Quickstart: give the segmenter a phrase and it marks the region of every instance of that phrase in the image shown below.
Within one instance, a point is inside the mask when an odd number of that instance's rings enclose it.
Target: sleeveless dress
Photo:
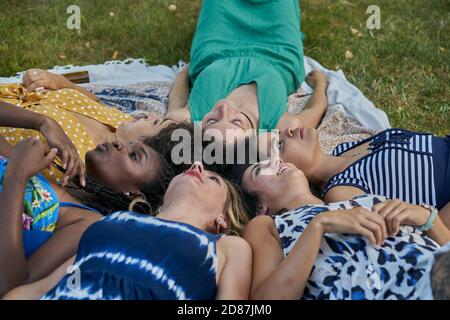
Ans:
[[[44,94],[33,92],[29,92],[22,85],[16,84],[12,84],[4,85],[0,84],[0,101],[10,103],[22,108],[44,115],[58,122],[77,150],[80,157],[84,162],[86,152],[96,148],[95,139],[89,135],[73,113],[77,113],[84,116],[95,120],[116,129],[122,122],[133,119],[133,117],[114,108],[105,106],[91,99],[85,95],[73,89],[62,89],[48,92]],[[45,142],[45,138],[37,131],[28,129],[0,127],[0,136],[4,137],[10,144],[14,145],[22,141],[31,137],[38,137]],[[64,174],[61,168],[62,164],[58,157],[53,162],[56,166],[44,170],[43,174],[48,180],[58,184],[62,181]]]
[[[300,30],[300,10],[298,0],[230,0],[224,1],[204,0],[198,22],[191,49],[190,77],[191,85],[189,104],[192,121],[200,121],[210,111],[217,101],[226,97],[236,88],[245,84],[256,83],[258,88],[259,114],[259,128],[267,130],[275,129],[280,118],[287,110],[288,96],[299,88],[305,77],[303,54],[302,34]]]
[[[180,300],[193,299],[210,300],[215,299],[217,290],[216,281],[216,267],[217,263],[216,244],[221,235],[213,235],[187,224],[160,219],[131,212],[122,211],[111,214],[90,226],[80,241],[74,268],[75,272],[67,275],[48,293],[41,299],[110,300],[114,299],[127,300]],[[78,274],[79,283],[71,280]]]
[[[363,236],[326,233],[322,240],[317,258],[304,291],[302,299],[309,300],[313,299],[340,300],[361,300],[432,299],[430,276],[435,254],[437,254],[440,247],[437,243],[410,226],[401,226],[398,235],[388,238],[382,246],[375,246],[371,244]],[[317,215],[327,211],[349,209],[355,207],[363,207],[370,209],[377,203],[386,199],[384,197],[371,195],[356,196],[353,200],[320,205],[307,205],[273,218],[280,237],[284,256],[288,256],[310,221]],[[448,251],[450,247],[442,248]]]
[[[388,129],[370,138],[354,142],[338,145],[332,153],[335,157],[362,144],[369,142],[370,150],[368,154],[355,162],[341,172],[330,178],[323,190],[323,197],[332,188],[338,186],[352,186],[360,189],[369,194],[378,194],[391,199],[399,199],[406,202],[419,205],[423,203],[437,207],[440,211],[450,200],[450,136],[444,137],[438,137],[425,133],[418,133],[400,129]]]
[[[82,205],[66,202],[60,202],[56,193],[46,178],[41,173],[28,180],[25,187],[23,203],[24,207],[24,213],[22,214],[23,236],[23,241],[25,256],[29,257],[36,251],[52,236],[55,229],[59,214],[60,207],[78,207],[86,210],[98,212],[96,210]],[[8,159],[4,157],[0,156],[0,192],[2,192],[3,186],[3,177],[6,171],[8,163]]]

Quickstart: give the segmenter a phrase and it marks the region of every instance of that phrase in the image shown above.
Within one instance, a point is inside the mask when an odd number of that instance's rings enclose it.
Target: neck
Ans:
[[[328,155],[321,152],[320,151],[318,159],[315,163],[314,167],[306,173],[307,177],[311,184],[322,189],[324,185],[328,182],[331,177],[338,173],[342,171],[347,162],[345,158]]]
[[[199,229],[203,230],[207,230],[207,222],[199,217],[206,216],[199,213],[198,210],[194,209],[197,206],[191,205],[187,205],[180,203],[168,203],[167,205],[163,204],[160,209],[160,213],[158,214],[158,218],[166,219],[167,220],[185,223],[193,226]]]
[[[259,108],[257,90],[256,84],[253,83],[249,85],[243,85],[233,91],[228,97],[233,100],[236,104],[237,108],[251,118],[253,125],[258,126],[259,120]],[[258,129],[257,127],[253,129]]]
[[[312,193],[308,192],[306,193],[296,194],[293,198],[288,201],[286,206],[283,206],[288,210],[292,210],[306,205],[319,204],[323,204],[322,200],[316,197],[312,194]]]

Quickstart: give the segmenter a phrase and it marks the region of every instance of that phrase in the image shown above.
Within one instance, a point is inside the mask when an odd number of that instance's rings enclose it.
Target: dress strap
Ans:
[[[73,203],[69,202],[60,202],[60,207],[73,207],[82,209],[95,212],[97,213],[101,213],[99,211],[93,208],[80,204]]]

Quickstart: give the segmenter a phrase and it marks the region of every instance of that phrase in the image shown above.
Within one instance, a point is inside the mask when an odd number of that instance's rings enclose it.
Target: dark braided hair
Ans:
[[[84,203],[84,204],[93,208],[105,215],[115,211],[128,210],[130,204],[134,199],[130,196],[120,192],[116,192],[110,188],[100,183],[93,178],[88,176],[86,179],[86,186],[84,189],[74,185],[69,185],[67,188],[70,194]],[[144,203],[139,202],[134,205],[133,210],[140,213],[154,214],[162,203],[165,191],[167,190],[171,180],[175,175],[175,171],[171,164],[167,160],[164,156],[164,152],[159,151],[150,143],[146,141],[145,143],[156,151],[159,157],[159,167],[154,179],[142,185],[139,189],[146,199],[146,202],[152,207],[150,208]]]

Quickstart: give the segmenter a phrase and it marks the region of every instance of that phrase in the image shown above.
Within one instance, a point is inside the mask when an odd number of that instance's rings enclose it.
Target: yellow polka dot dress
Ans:
[[[42,114],[57,121],[69,138],[74,144],[83,162],[86,152],[95,148],[95,139],[90,137],[74,113],[76,113],[95,120],[116,129],[124,121],[134,119],[129,115],[124,113],[114,108],[108,107],[96,102],[85,95],[73,89],[63,89],[49,92],[42,94],[34,92],[29,92],[22,86],[18,84],[10,84],[6,85],[0,85],[0,101],[10,103],[22,108]],[[38,137],[45,141],[45,139],[38,131],[27,129],[0,127],[0,136],[4,137],[10,144],[14,145],[23,140],[33,137]],[[62,164],[58,157],[54,162],[55,165],[45,171],[44,176],[52,182],[61,183],[63,176],[63,172],[59,169]]]

